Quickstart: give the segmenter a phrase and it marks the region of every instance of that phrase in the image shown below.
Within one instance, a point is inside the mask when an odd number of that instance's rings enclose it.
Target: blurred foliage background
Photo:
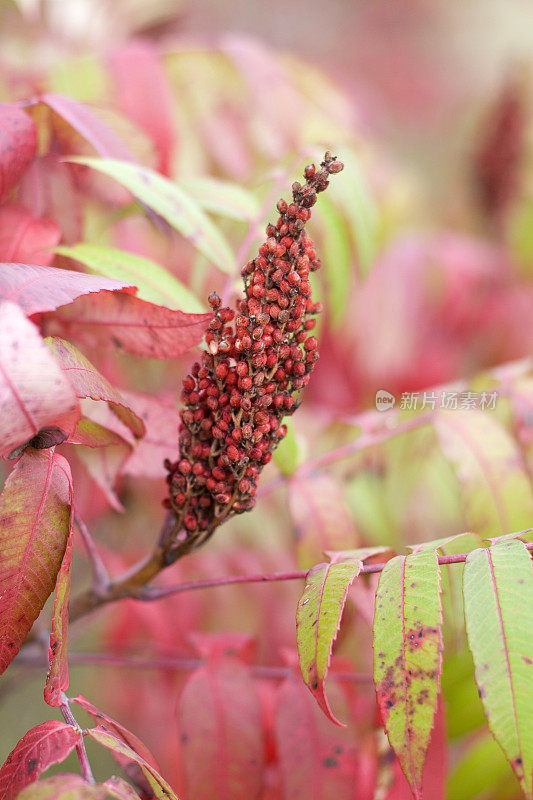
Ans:
[[[529,358],[533,334],[533,6],[525,0],[351,0],[272,0],[267,4],[246,0],[4,0],[0,4],[0,102],[28,99],[46,90],[85,101],[143,163],[176,181],[196,198],[229,241],[236,258],[235,271],[212,264],[177,233],[157,229],[122,188],[108,178],[64,164],[62,154],[95,155],[93,147],[47,107],[29,109],[41,129],[40,157],[21,183],[17,203],[35,215],[56,221],[60,229],[51,246],[73,247],[81,242],[140,255],[165,268],[165,276],[140,287],[140,297],[191,310],[205,307],[205,296],[215,288],[228,299],[239,289],[238,268],[255,250],[275,203],[308,161],[330,146],[347,165],[318,205],[310,227],[324,264],[314,287],[326,306],[320,322],[321,359],[291,433],[266,475],[257,511],[229,523],[208,547],[172,569],[167,581],[310,566],[325,550],[367,543],[396,547],[470,530],[489,537],[530,526],[533,512],[533,375]],[[185,595],[149,606],[127,601],[72,630],[72,685],[134,730],[157,754],[165,775],[182,791],[175,703],[186,670],[123,666],[125,657],[191,658],[191,630],[244,630],[258,635],[258,664],[279,664],[282,648],[294,648],[295,585],[281,584]],[[126,470],[120,445],[73,455],[78,508],[99,542],[106,563],[117,573],[150,547],[160,524],[164,491],[162,458],[173,455],[176,398],[189,358],[172,364],[131,359],[97,347],[87,354],[118,386],[157,399],[145,409],[155,422],[151,437]],[[448,570],[445,587],[447,653],[443,680],[450,745],[449,800],[519,797],[507,763],[486,729],[464,640],[458,565]],[[49,712],[41,701],[42,673],[20,658],[0,684],[0,756],[4,759],[18,737]],[[351,595],[348,622],[338,650],[361,672],[370,669],[369,588]],[[443,412],[422,401],[429,391],[497,392],[495,408]],[[64,249],[53,264],[122,277],[120,264],[72,257]],[[395,409],[377,412],[374,395],[382,388],[397,397]],[[402,393],[420,392],[418,409],[401,409]],[[80,548],[75,585],[85,585],[89,574]],[[28,263],[52,263],[49,252],[27,254]],[[110,769],[99,752],[95,770],[105,776]]]

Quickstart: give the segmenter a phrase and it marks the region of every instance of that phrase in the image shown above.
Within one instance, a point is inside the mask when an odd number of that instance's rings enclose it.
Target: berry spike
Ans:
[[[314,316],[321,311],[321,304],[313,302],[308,274],[321,266],[311,239],[304,229],[319,193],[327,188],[330,175],[341,171],[344,165],[327,151],[318,170],[313,164],[304,168],[305,183],[293,182],[291,204],[282,199],[277,202],[278,220],[266,228],[266,238],[257,256],[243,267],[244,296],[236,302],[236,310],[222,306],[218,294],[212,293],[208,298],[214,314],[205,336],[206,350],[183,381],[179,434],[179,459],[175,462],[166,461],[169,496],[165,503],[175,514],[174,527],[179,533],[169,560],[202,544],[226,518],[253,509],[259,473],[272,457],[272,453],[288,431],[281,420],[299,406],[294,396],[306,386],[318,357],[318,342],[312,331],[316,323]]]

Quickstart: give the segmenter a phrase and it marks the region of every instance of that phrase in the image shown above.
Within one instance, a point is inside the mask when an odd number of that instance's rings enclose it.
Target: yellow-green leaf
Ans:
[[[138,287],[137,296],[144,300],[173,309],[194,313],[203,312],[205,308],[194,294],[172,274],[159,264],[143,257],[124,251],[105,246],[83,242],[71,247],[63,246],[54,249],[57,254],[71,258],[83,264],[90,273],[128,282]]]
[[[399,556],[388,561],[381,574],[376,595],[374,623],[374,680],[379,708],[389,741],[417,800],[422,797],[422,774],[437,705],[442,658],[440,574],[436,551],[427,550],[407,556]]]
[[[91,167],[116,180],[133,194],[138,200],[151,209],[185,237],[217,267],[223,272],[232,273],[235,267],[235,260],[229,244],[221,232],[206,215],[195,200],[176,184],[149,168],[133,163],[116,159],[106,159],[87,157],[72,157],[68,160]]]
[[[533,748],[533,578],[530,555],[524,544],[517,540],[511,540],[487,549],[477,549],[468,555],[464,571],[463,588],[467,634],[475,665],[475,677],[492,733],[502,748],[520,782],[526,797],[532,798]]]

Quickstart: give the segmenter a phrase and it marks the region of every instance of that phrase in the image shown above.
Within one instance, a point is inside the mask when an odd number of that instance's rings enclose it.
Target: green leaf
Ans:
[[[305,588],[298,602],[296,617],[297,641],[301,671],[303,679],[327,717],[337,725],[342,725],[332,713],[325,692],[325,683],[330,663],[332,648],[339,629],[349,587],[361,570],[362,562],[358,557],[353,556],[336,559],[328,564],[320,564],[312,568],[307,575]]]
[[[173,275],[157,263],[134,254],[109,247],[84,242],[71,247],[63,246],[54,249],[57,254],[71,258],[83,264],[91,274],[101,275],[134,284],[138,289],[137,296],[144,300],[173,309],[196,313],[206,311],[195,295]]]
[[[459,757],[450,771],[447,782],[447,800],[469,800],[481,798],[489,798],[495,800],[516,799],[515,784],[510,773],[509,766],[488,730],[485,735],[476,738],[470,746],[463,744],[457,752]]]
[[[297,435],[292,419],[288,418],[284,421],[287,427],[287,434],[280,444],[274,452],[273,459],[281,473],[287,477],[293,475],[299,465],[303,462],[305,449],[302,442]]]
[[[319,211],[320,217],[323,222],[322,245],[322,251],[323,259],[326,269],[325,273],[327,286],[328,310],[331,315],[332,323],[337,326],[344,316],[350,296],[351,269],[352,265],[349,233],[344,219],[335,206],[328,197],[321,197]]]
[[[488,549],[477,549],[467,556],[463,580],[465,616],[469,644],[474,659],[476,681],[492,733],[502,748],[520,782],[526,797],[533,798],[532,776],[533,766],[533,646],[533,578],[530,555],[522,542],[513,539]]]
[[[366,275],[370,268],[377,249],[378,237],[378,213],[374,202],[368,190],[358,158],[353,152],[343,148],[342,159],[345,165],[345,169],[335,182],[331,189],[331,197],[339,202],[348,220],[352,230],[358,257],[360,274]]]
[[[134,750],[123,742],[100,727],[87,730],[87,735],[100,744],[113,752],[138,764],[151,787],[157,800],[179,800],[169,785],[153,766],[152,766]]]
[[[69,161],[82,164],[97,170],[116,180],[127,189],[141,202],[150,208],[186,238],[218,268],[222,271],[231,274],[235,268],[235,260],[230,247],[224,236],[205,214],[193,198],[173,182],[146,167],[125,161],[87,157],[70,157]]]
[[[333,645],[338,632],[349,588],[361,569],[363,560],[387,549],[378,547],[355,549],[350,551],[328,552],[331,562],[315,565],[307,574],[305,588],[298,602],[296,617],[297,641],[301,673],[305,683],[328,718],[336,724],[345,727],[336,718],[331,711],[325,691],[325,683],[330,663]]]
[[[104,800],[109,795],[105,787],[98,784],[87,784],[80,775],[64,773],[37,781],[27,786],[17,795],[17,800]]]
[[[444,455],[454,467],[461,486],[464,507],[468,525],[483,538],[497,536],[503,532],[522,530],[530,526],[533,515],[533,496],[530,482],[522,466],[518,447],[509,434],[497,420],[487,412],[476,410],[456,410],[447,412],[441,410],[435,417],[434,424]]]
[[[195,200],[202,209],[239,221],[252,221],[258,217],[260,212],[260,206],[255,196],[250,192],[237,184],[209,177],[192,177],[179,181],[179,187]]]
[[[422,798],[422,772],[437,705],[441,667],[442,639],[441,631],[442,617],[440,595],[440,574],[436,551],[425,551],[407,556],[399,556],[388,561],[381,574],[376,595],[374,623],[374,679],[379,707],[388,738],[416,799]]]

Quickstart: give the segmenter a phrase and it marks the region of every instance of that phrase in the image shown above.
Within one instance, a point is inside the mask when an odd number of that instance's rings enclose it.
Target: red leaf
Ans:
[[[90,714],[96,724],[101,729],[108,732],[122,741],[126,744],[151,766],[159,772],[159,767],[153,755],[145,744],[134,734],[129,731],[123,726],[100,710],[83,696],[83,695],[79,695],[71,700],[71,702],[76,702]]]
[[[53,248],[58,244],[61,238],[61,231],[59,227],[53,220],[36,217],[20,206],[13,204],[0,207],[0,261],[9,262],[19,262],[47,266],[54,260]]]
[[[42,772],[52,765],[61,762],[69,755],[81,738],[80,731],[65,723],[57,720],[51,720],[36,726],[26,733],[7,758],[0,771],[0,800],[13,800],[24,787],[37,779]]]
[[[37,144],[37,130],[34,122],[26,113],[17,107],[4,104],[0,104],[0,201],[8,194],[12,187],[16,184],[35,156]]]
[[[110,341],[116,348],[137,356],[164,359],[181,355],[200,342],[212,314],[191,314],[156,305],[126,294],[105,292],[94,298],[81,298],[54,318],[54,322],[59,324],[61,331],[89,345],[102,344],[109,347]]]
[[[90,143],[101,156],[131,161],[135,160],[131,151],[117,135],[114,131],[95,115],[88,106],[74,99],[56,93],[46,93],[40,98],[44,102],[83,137],[86,141]]]
[[[0,456],[6,456],[15,448],[27,442],[43,428],[55,427],[68,435],[73,429],[79,417],[79,406],[73,388],[38,333],[37,329],[24,315],[22,310],[12,303],[0,301],[0,329],[2,333],[0,340]]]
[[[247,800],[258,796],[262,785],[263,751],[261,724],[261,708],[254,684],[247,668],[236,659],[218,659],[197,670],[189,679],[182,693],[179,703],[178,716],[184,755],[184,761],[189,797],[193,800],[210,800],[215,797],[221,800]]]
[[[353,735],[349,730],[333,726],[322,713],[301,681],[291,675],[282,685],[279,690],[276,709],[276,738],[282,778],[283,796],[292,800],[307,800],[311,798],[334,798],[338,800],[353,800],[357,774],[357,763]]]
[[[44,690],[44,699],[51,707],[59,707],[61,703],[61,693],[67,690],[69,685],[68,644],[68,606],[70,597],[72,552],[73,543],[72,526],[71,518],[69,532],[64,558],[57,578],[56,591],[50,636],[49,659],[49,667]]]
[[[175,140],[171,92],[158,52],[148,40],[129,42],[113,52],[109,59],[110,70],[115,86],[115,99],[118,109],[140,127],[150,138],[156,147],[159,156],[158,171],[167,176],[171,174],[171,161]]]
[[[56,309],[71,302],[82,295],[101,292],[103,289],[109,292],[120,291],[131,293],[136,291],[132,284],[103,277],[50,267],[21,264],[0,264],[0,300],[8,300],[18,304],[25,312],[27,316]]]
[[[145,427],[141,418],[131,409],[129,405],[121,395],[104,376],[99,373],[89,360],[70,343],[57,337],[50,337],[47,342],[60,364],[62,369],[68,376],[78,398],[90,398],[97,401],[106,401],[111,409],[122,422],[138,437],[142,437],[145,432]]]
[[[177,442],[178,416],[176,407],[174,402],[165,403],[160,399],[149,396],[131,392],[122,392],[125,398],[130,406],[143,421],[146,429],[146,433],[126,462],[122,469],[122,474],[155,478],[160,478],[166,475],[163,462],[175,448]]]
[[[71,476],[68,461],[51,450],[37,451],[28,450],[22,456],[7,479],[0,500],[0,520],[2,531],[0,542],[0,673],[4,671],[15,656],[53,589],[64,556],[70,525],[71,503]]]

